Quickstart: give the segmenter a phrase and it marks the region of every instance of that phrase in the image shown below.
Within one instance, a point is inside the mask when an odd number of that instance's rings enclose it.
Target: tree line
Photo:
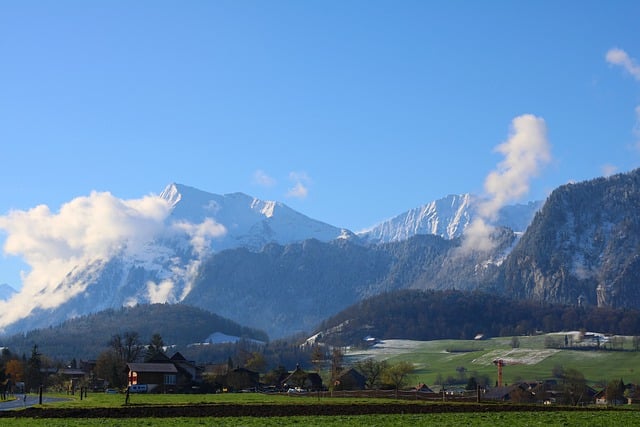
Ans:
[[[243,326],[235,322],[202,309],[182,304],[145,304],[109,310],[68,320],[57,326],[33,330],[25,333],[0,338],[0,346],[9,348],[18,354],[28,353],[36,343],[42,352],[55,359],[68,360],[73,358],[94,359],[105,347],[114,334],[122,336],[127,332],[134,331],[144,337],[149,337],[160,330],[165,341],[172,345],[186,346],[193,343],[206,342],[208,337],[214,332],[220,332],[227,335],[267,342],[269,338],[264,331]]]
[[[443,291],[400,290],[379,295],[355,304],[323,322],[318,329],[321,334],[321,340],[332,345],[362,345],[364,336],[372,336],[379,339],[401,339],[424,340],[449,339],[472,339],[479,334],[490,337],[534,334],[538,332],[550,332],[582,329],[610,334],[640,336],[640,311],[632,309],[618,309],[603,307],[585,307],[554,304],[525,300],[512,300],[495,294],[449,290]],[[339,332],[329,332],[332,328],[339,329]]]

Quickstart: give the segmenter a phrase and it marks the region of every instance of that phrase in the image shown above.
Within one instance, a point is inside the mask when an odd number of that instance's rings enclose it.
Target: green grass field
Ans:
[[[0,425],[9,425],[18,427],[101,426],[139,427],[144,426],[257,426],[339,426],[343,427],[358,426],[400,426],[407,425],[426,426],[430,425],[455,426],[467,424],[475,426],[574,426],[635,425],[640,419],[640,415],[636,409],[565,412],[506,412],[444,413],[390,415],[326,416],[300,416],[261,418],[255,417],[219,418],[205,417],[137,418],[126,419],[120,418],[79,418],[49,419],[9,417],[0,418]],[[164,406],[198,404],[217,404],[272,405],[295,403],[299,405],[350,405],[393,402],[403,404],[414,403],[409,401],[396,401],[391,399],[341,398],[323,398],[280,395],[270,395],[249,393],[227,394],[193,395],[150,395],[146,394],[132,395],[130,403],[134,405],[151,405]],[[89,393],[88,397],[82,400],[77,396],[69,396],[70,401],[41,405],[50,408],[96,408],[121,407],[124,403],[124,395],[120,394]],[[52,397],[69,397],[65,395],[47,394]]]
[[[520,346],[512,350],[510,337],[479,341],[448,340],[425,342],[390,340],[381,348],[347,353],[347,360],[353,361],[365,357],[375,357],[393,362],[404,360],[414,364],[417,368],[410,379],[410,384],[425,383],[433,385],[438,374],[444,377],[457,375],[456,367],[465,366],[468,375],[478,374],[496,378],[496,369],[492,362],[497,358],[504,358],[513,362],[504,367],[504,381],[510,383],[520,379],[531,380],[551,378],[553,368],[559,365],[580,370],[591,384],[621,378],[626,382],[640,382],[640,372],[636,373],[635,367],[640,365],[640,352],[628,351],[587,351],[546,349],[543,336],[519,337]],[[640,420],[637,407],[625,407],[626,410],[610,410],[575,412],[505,412],[413,414],[397,415],[321,416],[307,416],[260,418],[247,417],[227,418],[174,418],[94,419],[84,418],[62,419],[0,418],[1,425],[38,427],[79,426],[211,426],[285,426],[293,425],[316,426],[379,426],[424,425],[455,426],[467,424],[475,426],[575,426],[636,425]],[[338,399],[296,396],[241,393],[235,394],[181,395],[162,395],[130,394],[130,405],[169,405],[214,404],[277,405],[294,403],[298,405],[356,405],[360,403],[387,402],[387,399],[345,398]],[[81,401],[78,396],[71,396],[69,401],[42,405],[47,407],[74,408],[103,408],[124,406],[124,394],[91,393]]]
[[[363,415],[359,416],[285,417],[259,418],[246,417],[230,418],[154,418],[132,419],[61,419],[5,418],[0,420],[13,427],[62,427],[91,426],[127,427],[194,426],[314,426],[338,427],[383,426],[433,426],[458,426],[462,425],[481,426],[580,426],[584,427],[609,425],[613,426],[636,425],[640,417],[637,412],[627,411],[598,411],[596,412],[547,412],[543,413],[527,412],[436,414],[414,415]]]
[[[492,361],[499,358],[513,359],[515,363],[508,363],[503,370],[504,383],[510,383],[520,380],[538,380],[552,378],[552,369],[558,365],[579,370],[591,385],[621,378],[626,382],[640,383],[640,352],[631,351],[630,338],[625,345],[626,351],[605,351],[561,350],[546,349],[544,344],[545,336],[519,337],[520,346],[515,350],[511,348],[511,337],[505,337],[479,341],[445,340],[422,342],[418,341],[392,340],[385,341],[386,348],[347,352],[348,358],[353,361],[365,357],[373,357],[387,360],[392,363],[402,360],[412,362],[416,369],[410,380],[410,384],[425,383],[432,386],[440,374],[443,378],[459,376],[456,368],[463,367],[467,370],[467,377],[473,373],[489,376],[494,382],[497,378],[497,371]],[[447,349],[459,349],[464,351],[448,353]]]

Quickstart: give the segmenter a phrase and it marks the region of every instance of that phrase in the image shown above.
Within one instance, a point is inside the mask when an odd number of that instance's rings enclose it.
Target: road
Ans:
[[[39,396],[36,394],[26,394],[28,395],[15,394],[16,400],[0,401],[0,410],[4,411],[11,410],[33,406],[39,404]],[[55,398],[51,397],[43,396],[43,404],[50,403],[60,402],[65,401],[70,399],[62,398]]]

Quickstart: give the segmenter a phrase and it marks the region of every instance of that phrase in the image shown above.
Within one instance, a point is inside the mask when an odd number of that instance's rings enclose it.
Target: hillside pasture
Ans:
[[[607,349],[546,348],[547,336],[558,338],[566,333],[517,337],[518,347],[512,348],[512,337],[502,337],[483,340],[443,340],[425,341],[403,340],[385,340],[370,348],[362,350],[348,349],[346,355],[348,361],[353,362],[371,357],[391,362],[406,361],[413,363],[416,369],[410,379],[412,385],[420,383],[435,385],[437,378],[454,378],[463,384],[461,373],[463,367],[467,378],[471,376],[485,376],[491,379],[492,383],[497,380],[497,369],[492,361],[502,358],[506,363],[502,373],[506,384],[521,380],[539,380],[553,378],[552,372],[562,368],[572,368],[582,372],[589,383],[595,385],[622,378],[626,382],[640,383],[640,352],[632,350],[631,337],[623,337],[624,345],[621,349],[615,351]]]

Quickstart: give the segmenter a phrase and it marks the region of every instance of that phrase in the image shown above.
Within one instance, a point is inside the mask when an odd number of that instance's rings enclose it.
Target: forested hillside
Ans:
[[[478,292],[401,290],[372,297],[350,307],[323,322],[318,329],[320,341],[337,345],[361,345],[365,337],[370,336],[380,339],[403,339],[424,340],[447,339],[472,339],[478,334],[492,337],[531,334],[537,331],[551,332],[583,329],[613,334],[637,335],[640,328],[640,310],[618,309],[556,305],[520,300],[512,300],[496,295]]]
[[[484,283],[492,283],[497,273],[497,264],[491,261],[501,257],[513,243],[515,236],[511,230],[501,228],[494,231],[496,247],[492,253],[477,252],[464,254],[459,253],[460,239],[447,240],[435,235],[418,235],[404,241],[374,246],[365,246],[349,240],[337,240],[329,243],[312,240],[287,245],[269,244],[259,253],[243,248],[224,251],[214,255],[204,263],[190,293],[185,299],[185,303],[204,308],[249,326],[265,328],[272,337],[281,337],[304,332],[308,333],[329,316],[362,299],[388,291],[405,288],[428,289],[473,289]]]
[[[640,168],[631,172],[563,186],[554,190],[504,264],[501,273],[505,293],[513,297],[560,303],[577,304],[579,299],[585,304],[601,306],[640,308],[640,302],[640,214]]]
[[[45,329],[38,329],[22,334],[0,338],[0,347],[7,347],[15,354],[30,354],[33,344],[37,345],[41,353],[53,358],[67,359],[72,357],[90,359],[95,359],[99,353],[109,346],[109,341],[113,335],[136,331],[143,343],[147,343],[154,333],[161,334],[165,344],[184,346],[194,343],[203,342],[214,332],[220,332],[227,335],[268,342],[268,337],[265,332],[247,327],[202,309],[182,304],[153,304],[117,309],[110,309],[98,313],[71,319],[58,326]]]

